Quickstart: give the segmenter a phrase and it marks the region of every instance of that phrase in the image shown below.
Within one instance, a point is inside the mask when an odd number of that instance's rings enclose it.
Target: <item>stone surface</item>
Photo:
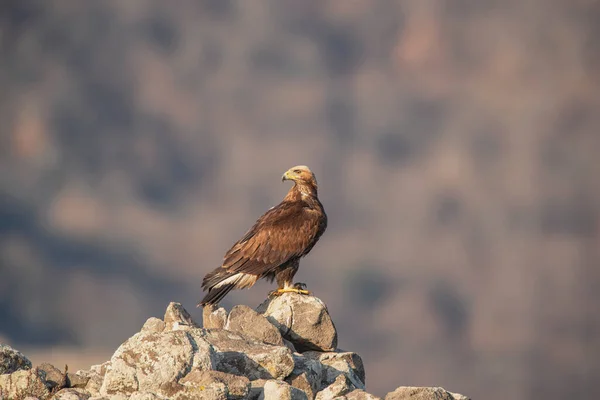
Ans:
[[[84,376],[77,373],[73,374],[71,373],[67,373],[67,387],[72,388],[85,388],[89,380],[89,376]]]
[[[264,387],[265,383],[269,380],[263,379],[256,379],[258,380],[251,381],[250,384],[248,398],[250,400],[256,400],[260,398],[263,394],[264,390]]]
[[[384,400],[458,400],[468,400],[468,398],[462,395],[449,392],[440,387],[413,387],[401,386],[386,395]]]
[[[27,369],[31,369],[32,365],[30,361],[20,352],[5,344],[0,344],[0,374],[9,374],[19,370]]]
[[[335,350],[337,346],[337,333],[332,320],[324,303],[319,298],[293,293],[287,293],[268,299],[259,306],[257,311],[261,313],[274,325],[278,328],[284,338],[292,342],[298,351],[303,352],[308,350],[329,351]]]
[[[160,396],[154,393],[150,392],[134,392],[129,399],[130,400],[165,400],[169,398],[161,396]]]
[[[365,369],[361,358],[358,354],[351,352],[320,352],[310,351],[303,354],[305,357],[313,359],[321,363],[323,367],[322,382],[322,386],[327,386],[334,382],[338,375],[343,374],[347,376],[356,388],[365,389]]]
[[[266,343],[280,346],[284,345],[283,339],[278,329],[272,324],[261,314],[249,307],[244,305],[237,305],[232,308],[229,314],[224,328],[227,330],[240,333]]]
[[[172,391],[169,386],[173,382],[183,376],[193,368],[202,369],[209,369],[213,366],[211,357],[215,356],[211,346],[200,335],[191,333],[185,330],[176,330],[159,333],[152,333],[140,332],[129,339],[115,352],[107,369],[100,391],[101,395],[111,395],[118,394],[129,395],[137,391],[150,391],[162,395],[171,395]],[[172,322],[174,326],[179,322]]]
[[[355,389],[344,396],[339,399],[341,399],[342,398],[346,400],[381,400],[381,398],[368,393],[363,390],[359,389]]]
[[[209,386],[215,383],[221,383],[225,385],[229,399],[243,399],[247,397],[250,389],[250,380],[244,376],[240,376],[217,371],[201,371],[197,370],[191,372],[179,381],[185,386]]]
[[[159,333],[165,330],[165,326],[166,326],[165,322],[155,317],[151,317],[146,321],[141,330],[142,332],[155,333]]]
[[[310,399],[313,399],[318,391],[322,389],[322,379],[323,367],[321,363],[317,360],[312,359],[299,354],[294,354],[294,369],[290,375],[284,380],[292,386],[304,391]]]
[[[44,379],[47,385],[50,390],[55,392],[59,390],[68,386],[67,375],[59,369],[53,365],[48,363],[43,363],[38,366],[38,370],[44,371],[45,375]]]
[[[180,303],[171,302],[167,308],[164,317],[165,330],[177,330],[195,328],[199,327],[193,320],[190,315]]]
[[[87,392],[81,389],[71,388],[66,388],[58,391],[52,398],[52,400],[87,400],[91,397]]]
[[[215,370],[245,376],[251,380],[260,379],[284,379],[293,371],[294,365],[292,354],[290,350],[283,346],[274,346],[251,340],[233,332],[217,329],[203,331],[207,342],[211,344],[215,351]]]
[[[223,329],[227,321],[228,316],[226,310],[218,305],[208,305],[203,308],[203,327],[206,329]]]
[[[23,370],[19,370],[10,374],[6,374],[0,375],[0,399],[19,399],[28,396],[36,397],[44,399],[48,397],[50,393],[43,379],[45,374],[42,370],[35,369]]]
[[[317,400],[330,400],[340,396],[343,396],[351,392],[356,388],[350,380],[345,374],[339,374],[333,383],[322,390],[318,392],[315,398]]]
[[[269,380],[264,383],[264,387],[263,392],[259,397],[260,400],[308,400],[307,395],[303,391],[291,386],[285,382],[278,380]]]

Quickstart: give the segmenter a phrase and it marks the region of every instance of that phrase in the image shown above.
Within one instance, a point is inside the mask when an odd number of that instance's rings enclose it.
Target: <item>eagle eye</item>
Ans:
[[[297,169],[296,168],[293,172],[297,174],[300,174],[301,172],[301,170]]]

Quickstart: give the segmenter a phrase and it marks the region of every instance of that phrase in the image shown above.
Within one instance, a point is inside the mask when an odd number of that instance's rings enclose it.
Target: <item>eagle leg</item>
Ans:
[[[296,293],[304,295],[311,295],[311,292],[307,290],[298,288],[296,287],[286,287],[282,288],[279,288],[270,292],[269,294],[269,298],[271,298],[275,296],[279,296],[285,293]]]

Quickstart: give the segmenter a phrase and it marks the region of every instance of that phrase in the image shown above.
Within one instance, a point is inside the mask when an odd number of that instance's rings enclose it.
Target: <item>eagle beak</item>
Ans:
[[[282,176],[282,182],[284,182],[284,181],[289,179],[288,175],[288,171],[286,171]]]

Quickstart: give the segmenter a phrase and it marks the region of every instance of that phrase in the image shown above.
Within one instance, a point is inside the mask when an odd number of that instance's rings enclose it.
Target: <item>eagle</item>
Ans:
[[[202,287],[207,293],[197,306],[217,304],[233,289],[251,288],[258,279],[265,278],[271,282],[275,279],[279,288],[270,292],[268,296],[276,296],[290,291],[306,295],[310,294],[303,283],[294,284],[293,279],[299,267],[299,260],[310,252],[324,232],[327,226],[327,216],[318,197],[318,188],[315,176],[307,166],[300,165],[291,168],[283,174],[282,181],[292,181],[293,185],[281,203],[271,208],[257,220],[250,230],[226,252],[221,266],[210,272],[203,279]]]

